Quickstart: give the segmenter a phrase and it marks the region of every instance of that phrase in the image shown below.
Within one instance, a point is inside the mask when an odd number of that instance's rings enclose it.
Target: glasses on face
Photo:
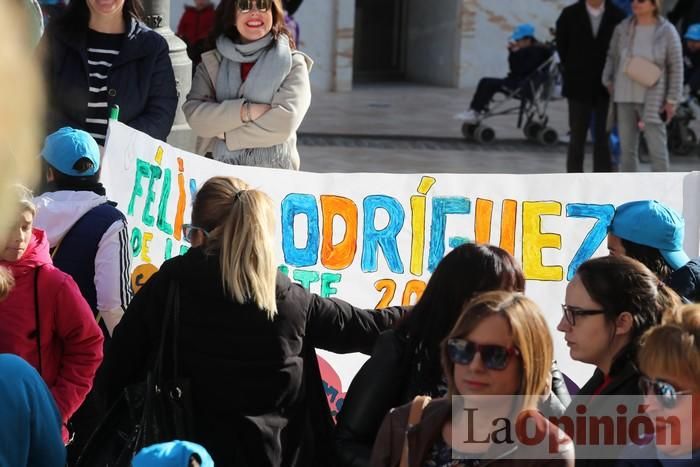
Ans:
[[[247,13],[255,7],[259,11],[264,13],[268,11],[271,7],[272,0],[237,0],[237,6],[238,10],[242,13]]]
[[[644,395],[653,394],[664,408],[668,409],[672,409],[677,405],[678,401],[677,396],[682,395],[688,395],[693,393],[689,390],[679,391],[671,384],[662,380],[655,380],[642,376],[639,381],[640,387]]]
[[[449,339],[447,343],[448,354],[453,363],[463,365],[469,365],[473,360],[478,352],[485,367],[491,370],[502,370],[506,368],[509,360],[512,356],[520,354],[519,350],[514,347],[507,348],[503,346],[495,345],[484,345],[475,343],[468,340],[460,339]]]
[[[594,315],[601,314],[605,313],[605,310],[599,309],[584,309],[567,305],[562,303],[561,307],[565,318],[569,325],[574,326],[576,325],[576,317]]]
[[[187,242],[192,243],[193,236],[195,231],[199,231],[202,232],[205,238],[209,236],[209,232],[202,228],[191,224],[182,224],[182,231],[183,237]]]

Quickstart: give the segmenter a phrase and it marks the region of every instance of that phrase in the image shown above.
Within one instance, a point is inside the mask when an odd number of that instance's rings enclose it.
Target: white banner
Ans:
[[[607,254],[605,236],[616,205],[633,200],[656,199],[682,212],[686,220],[686,252],[692,256],[698,254],[700,173],[506,175],[402,174],[321,174],[226,165],[174,148],[116,122],[111,122],[101,177],[109,196],[128,217],[132,255],[132,283],[138,288],[166,259],[184,252],[190,246],[181,238],[181,224],[188,223],[194,193],[210,176],[233,175],[268,193],[277,203],[277,256],[281,270],[316,294],[340,297],[362,308],[414,303],[440,259],[454,246],[469,241],[492,243],[512,252],[522,264],[527,280],[527,294],[541,306],[551,326],[556,356],[564,373],[580,386],[591,376],[592,367],[571,360],[562,335],[557,330],[566,285],[578,265],[590,257]],[[351,379],[367,357],[360,355],[342,356],[320,352],[329,365],[322,364],[331,399],[340,405]]]

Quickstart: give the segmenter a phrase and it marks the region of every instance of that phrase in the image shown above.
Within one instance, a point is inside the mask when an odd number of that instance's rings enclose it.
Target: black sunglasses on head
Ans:
[[[519,350],[514,347],[507,348],[499,345],[478,344],[468,340],[462,339],[449,339],[447,343],[447,350],[449,358],[453,363],[463,365],[469,365],[473,360],[478,352],[485,367],[491,370],[502,370],[506,368],[509,360],[512,356],[520,354]]]
[[[653,394],[664,408],[668,409],[672,409],[677,405],[678,401],[677,395],[688,395],[694,392],[689,390],[680,391],[675,388],[672,384],[662,380],[655,380],[642,376],[639,381],[640,387],[644,395]]]
[[[261,12],[265,12],[271,8],[272,0],[237,0],[236,4],[238,9],[242,13],[247,13],[253,9],[253,5],[255,5],[257,10]]]

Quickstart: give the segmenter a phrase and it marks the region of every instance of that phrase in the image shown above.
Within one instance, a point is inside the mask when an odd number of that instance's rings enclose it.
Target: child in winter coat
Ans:
[[[80,406],[92,386],[94,375],[102,360],[103,355],[102,348],[103,337],[88,305],[71,277],[54,267],[49,252],[48,242],[43,231],[32,228],[35,212],[30,192],[23,188],[19,189],[20,206],[19,219],[0,254],[0,266],[10,271],[15,283],[4,301],[0,302],[0,353],[11,353],[19,356],[35,367],[48,386],[58,407],[64,427],[63,437],[66,442],[69,436],[65,425],[71,416]]]

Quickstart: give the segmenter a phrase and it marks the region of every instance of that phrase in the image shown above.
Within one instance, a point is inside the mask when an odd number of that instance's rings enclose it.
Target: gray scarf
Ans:
[[[292,54],[288,39],[284,34],[279,34],[277,41],[270,34],[254,42],[243,44],[235,43],[225,36],[217,38],[216,47],[223,58],[216,81],[216,97],[219,102],[230,99],[238,99],[243,98],[250,103],[264,103],[271,104],[273,96],[290,72],[292,65]],[[223,140],[217,140],[213,150],[214,159],[231,164],[278,168],[293,169],[291,148],[287,142],[269,147],[248,148],[230,151]],[[256,62],[244,82],[241,77],[241,63],[251,63]],[[254,121],[246,125],[255,125]]]

